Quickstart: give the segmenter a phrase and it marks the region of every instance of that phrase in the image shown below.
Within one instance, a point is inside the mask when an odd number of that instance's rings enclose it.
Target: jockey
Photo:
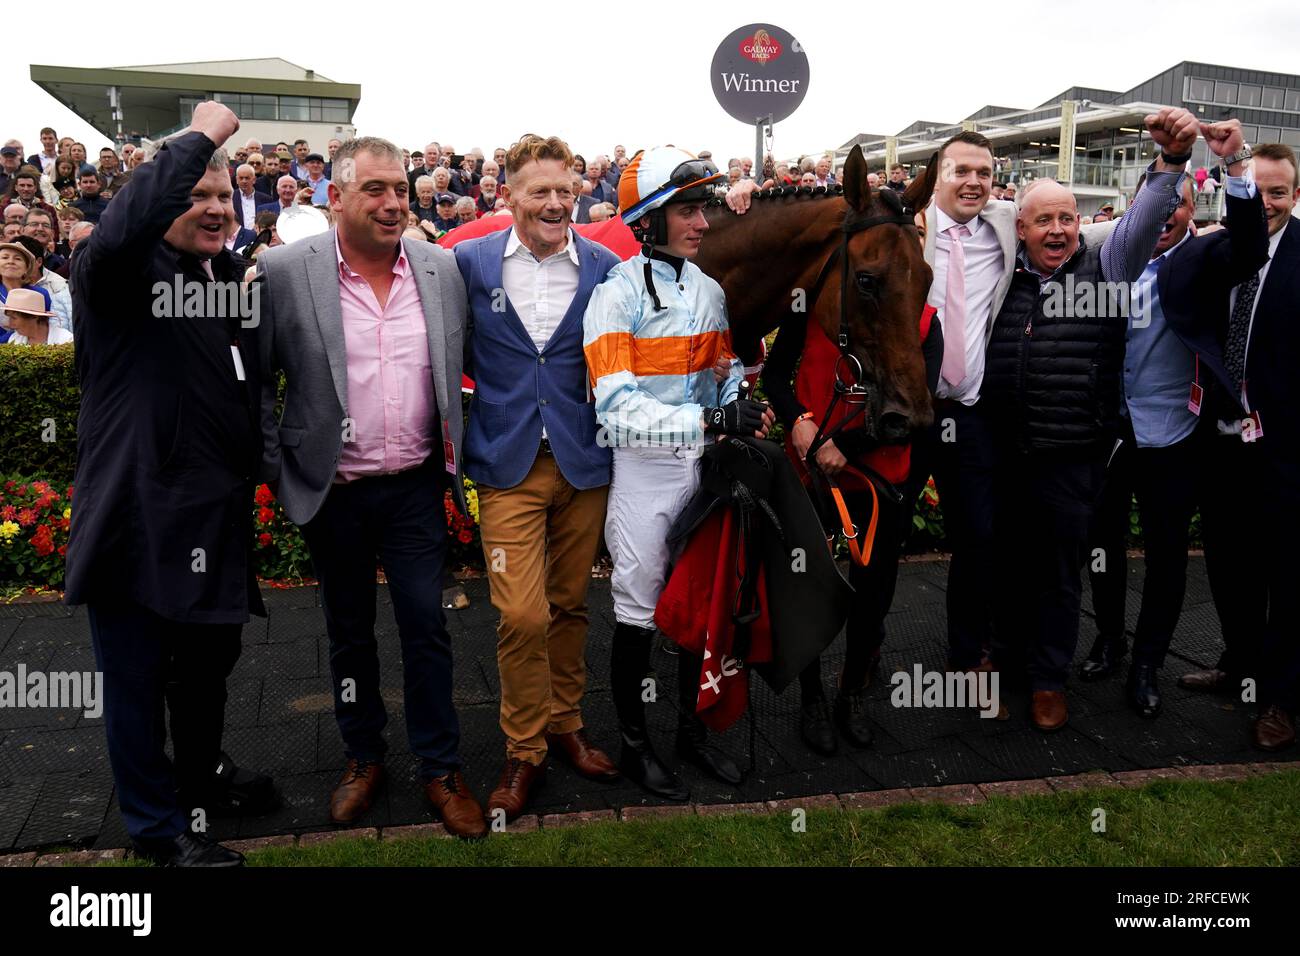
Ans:
[[[700,485],[699,458],[710,435],[765,436],[775,416],[765,405],[740,396],[744,367],[732,354],[726,376],[720,383],[713,370],[721,355],[731,355],[726,305],[722,288],[692,263],[708,225],[703,208],[722,178],[714,166],[679,148],[660,147],[638,153],[619,179],[619,204],[624,220],[642,244],[642,253],[617,265],[592,293],[584,318],[584,348],[595,397],[600,440],[613,447],[613,469],[604,534],[614,563],[611,583],[616,621],[611,663],[611,687],[623,737],[620,771],[654,795],[685,801],[690,793],[657,757],[647,735],[644,703],[655,698],[643,684],[649,666],[656,605],[665,583],[669,559],[668,529]],[[701,660],[683,651],[679,655],[680,717],[676,744],[678,755],[727,783],[739,784],[741,772],[730,758],[708,743],[706,729],[695,714]]]

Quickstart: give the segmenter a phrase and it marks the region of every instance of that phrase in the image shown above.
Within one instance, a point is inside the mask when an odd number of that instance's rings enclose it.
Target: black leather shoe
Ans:
[[[825,756],[833,755],[837,749],[837,742],[828,705],[824,697],[818,697],[802,705],[800,717],[800,733],[807,746],[816,753]]]
[[[246,860],[241,853],[229,849],[202,835],[186,832],[170,840],[133,840],[133,845],[136,853],[160,866],[185,867],[211,867],[226,868],[243,866]]]
[[[1080,677],[1085,681],[1096,681],[1117,672],[1127,651],[1127,643],[1123,636],[1117,638],[1107,635],[1098,635],[1092,648],[1080,668]]]
[[[203,808],[209,816],[255,816],[272,812],[280,806],[280,797],[270,776],[238,767],[227,753],[222,752],[209,785],[201,791],[182,791],[179,801],[188,809]]]
[[[652,747],[644,729],[623,727],[622,732],[622,748],[619,765],[619,769],[623,776],[639,785],[650,793],[667,799],[684,802],[689,799],[689,792],[677,776],[660,761]]]
[[[1126,688],[1126,694],[1129,705],[1143,718],[1152,719],[1158,715],[1161,709],[1162,701],[1158,684],[1158,670],[1155,666],[1134,663],[1130,670]]]
[[[732,759],[714,745],[709,742],[707,729],[699,719],[693,716],[682,719],[679,723],[676,745],[677,754],[683,759],[693,764],[722,782],[735,786],[741,783],[743,776],[739,768]]]
[[[868,721],[866,705],[866,687],[853,691],[840,691],[835,701],[834,708],[835,725],[843,736],[854,746],[860,748],[869,747],[873,741],[873,732]]]

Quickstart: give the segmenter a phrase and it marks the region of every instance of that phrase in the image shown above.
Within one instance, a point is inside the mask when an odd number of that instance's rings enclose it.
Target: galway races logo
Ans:
[[[783,51],[782,45],[765,30],[761,28],[750,38],[746,38],[741,41],[740,50],[744,56],[761,65],[766,65],[780,57]]]

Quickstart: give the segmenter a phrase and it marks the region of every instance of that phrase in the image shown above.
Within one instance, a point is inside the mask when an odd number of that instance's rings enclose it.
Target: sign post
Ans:
[[[791,115],[803,101],[809,81],[808,59],[803,48],[789,32],[770,24],[755,23],[734,30],[719,46],[712,59],[710,80],[715,97],[724,111],[737,120],[755,127],[756,141],[753,174],[761,183],[765,131]]]

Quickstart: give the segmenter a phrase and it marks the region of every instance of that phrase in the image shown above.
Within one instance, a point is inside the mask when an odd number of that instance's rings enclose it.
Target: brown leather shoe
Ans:
[[[513,821],[521,814],[536,790],[540,789],[544,781],[544,766],[535,765],[511,756],[506,762],[497,786],[489,796],[488,807],[489,816],[493,815],[496,809],[504,809],[506,822]]]
[[[1223,690],[1227,688],[1229,676],[1226,672],[1215,668],[1204,670],[1192,671],[1180,676],[1177,682],[1179,687],[1193,691],[1212,692]]]
[[[426,795],[448,831],[454,835],[466,839],[478,839],[487,836],[488,827],[481,807],[468,788],[460,771],[456,770],[428,782],[425,786]]]
[[[1060,691],[1035,690],[1032,695],[1031,713],[1033,722],[1038,729],[1047,732],[1058,730],[1065,725],[1068,719],[1068,711],[1065,693]]]
[[[342,777],[332,792],[330,802],[330,815],[332,822],[341,824],[352,822],[364,815],[371,807],[375,796],[385,780],[385,771],[382,763],[361,761],[350,757]]]
[[[558,734],[546,734],[548,749],[558,757],[571,765],[581,775],[589,779],[606,782],[619,779],[620,775],[614,764],[605,753],[591,744],[583,728],[570,733]]]
[[[1296,741],[1296,735],[1294,721],[1290,714],[1278,705],[1271,705],[1260,714],[1253,728],[1253,743],[1257,748],[1267,751],[1277,751],[1290,746]]]

